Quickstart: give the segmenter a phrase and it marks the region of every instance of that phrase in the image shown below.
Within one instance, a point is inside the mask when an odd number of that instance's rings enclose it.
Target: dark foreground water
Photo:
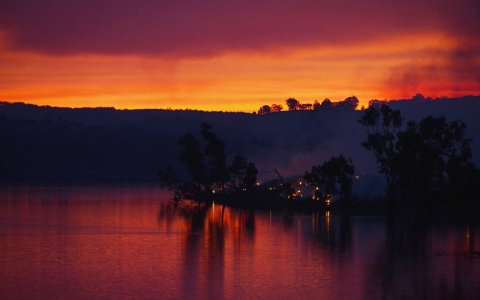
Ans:
[[[471,251],[480,251],[480,229],[468,224],[446,225],[414,219],[392,221],[382,217],[346,217],[327,213],[289,214],[281,212],[237,210],[215,205],[208,207],[173,207],[168,205],[167,195],[156,187],[142,186],[110,187],[58,187],[0,188],[0,299],[294,299],[480,299],[480,259]]]

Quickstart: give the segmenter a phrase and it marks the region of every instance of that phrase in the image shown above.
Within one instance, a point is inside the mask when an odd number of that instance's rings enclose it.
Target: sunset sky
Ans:
[[[388,99],[411,98],[416,92],[430,97],[480,95],[480,6],[477,0],[412,0],[396,1],[382,0],[290,1],[286,0],[218,1],[76,0],[0,0],[0,101],[23,102],[41,105],[74,107],[159,108],[240,111],[253,112],[263,104],[283,103],[291,96],[303,103],[329,98],[334,102],[356,95],[364,106],[372,99]]]

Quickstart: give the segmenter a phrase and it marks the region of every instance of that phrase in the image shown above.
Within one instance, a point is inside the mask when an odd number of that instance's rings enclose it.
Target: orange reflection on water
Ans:
[[[202,299],[243,298],[328,298],[332,299],[387,298],[393,294],[412,298],[427,293],[434,298],[444,295],[477,295],[480,287],[480,261],[460,256],[447,255],[435,256],[435,251],[444,250],[449,253],[458,246],[461,250],[478,249],[480,245],[473,237],[478,228],[473,227],[429,229],[425,224],[388,222],[385,218],[340,216],[329,212],[298,214],[285,211],[258,211],[235,209],[221,205],[171,204],[163,193],[154,187],[104,188],[76,188],[1,190],[0,213],[0,299],[34,298],[40,295],[46,298],[68,298],[72,295],[83,299],[98,298],[198,298]],[[420,288],[417,282],[426,282]]]

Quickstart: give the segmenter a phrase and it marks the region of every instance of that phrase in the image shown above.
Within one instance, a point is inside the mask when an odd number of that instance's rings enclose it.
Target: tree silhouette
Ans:
[[[264,105],[259,109],[258,114],[261,115],[269,114],[271,111],[271,107],[267,105]]]
[[[330,99],[327,98],[323,100],[319,108],[320,109],[326,111],[333,110],[331,109],[335,108],[336,103],[332,103]]]
[[[403,119],[399,110],[392,110],[388,105],[382,105],[379,111],[376,107],[371,107],[366,110],[364,115],[358,122],[367,128],[367,140],[360,143],[364,148],[373,152],[377,162],[379,165],[379,170],[381,174],[384,174],[387,181],[387,189],[389,199],[393,199],[396,193],[397,177],[395,169],[396,158],[395,142],[396,138],[395,134],[401,127]]]
[[[413,102],[414,101],[425,101],[426,99],[422,94],[418,93],[416,94],[412,97]]]
[[[165,170],[161,169],[157,172],[158,177],[159,176],[161,188],[166,188],[170,191],[173,191],[174,193],[173,197],[175,201],[177,201],[183,198],[191,198],[195,195],[198,188],[191,186],[188,187],[183,185],[184,184],[180,181],[178,173],[174,171],[172,167],[168,165]]]
[[[313,105],[311,103],[308,103],[304,104],[299,104],[299,110],[313,110]]]
[[[368,106],[370,107],[374,107],[378,109],[380,109],[382,105],[388,105],[388,104],[387,100],[381,100],[373,99],[369,101]]]
[[[354,110],[357,108],[359,101],[355,96],[352,96],[347,98],[343,101],[339,101],[336,106],[337,108],[345,110]]]
[[[297,106],[299,105],[299,101],[294,98],[289,98],[285,101],[287,106],[290,111],[297,110]]]
[[[480,172],[471,161],[472,153],[470,146],[472,140],[465,137],[466,124],[459,120],[448,123],[444,117],[427,116],[418,123],[414,121],[408,122],[406,131],[398,131],[403,120],[399,110],[393,111],[386,105],[382,105],[380,110],[373,106],[366,110],[365,115],[358,121],[368,129],[367,140],[361,143],[364,148],[373,152],[379,165],[380,173],[385,175],[387,180],[388,198],[392,199],[399,193],[404,200],[414,200],[426,204],[432,199],[459,199],[459,194],[469,198],[479,190],[476,186],[480,183]]]
[[[178,173],[175,172],[171,166],[167,166],[165,170],[162,169],[157,172],[161,183],[161,188],[167,188],[174,193],[174,200],[187,199],[191,199],[199,201],[207,200],[212,195],[215,187],[219,188],[225,195],[227,186],[237,192],[248,194],[252,194],[254,189],[258,172],[253,163],[248,163],[242,156],[236,156],[231,166],[227,168],[226,163],[225,146],[225,142],[219,138],[212,130],[212,126],[206,123],[201,123],[200,133],[202,137],[206,142],[203,153],[200,147],[200,141],[195,138],[193,134],[188,133],[178,140],[178,145],[182,148],[178,159],[185,165],[190,177],[191,181],[180,181]]]
[[[327,111],[332,110],[336,108],[340,110],[345,110],[349,111],[354,110],[358,107],[359,101],[355,96],[347,97],[344,101],[335,102],[331,102],[328,98],[324,99],[321,105],[316,99],[313,104],[311,103],[305,103],[303,104],[294,98],[288,98],[285,102],[287,106],[289,111],[308,110],[322,110]],[[273,104],[270,106],[264,105],[258,110],[258,114],[263,115],[275,112],[279,112],[283,110],[282,105]]]
[[[283,106],[280,104],[272,104],[270,108],[270,112],[274,113],[275,112],[281,112],[283,110]]]
[[[201,128],[200,132],[202,136],[207,142],[204,151],[204,156],[208,159],[207,164],[207,172],[208,184],[216,183],[224,191],[224,186],[226,181],[228,181],[228,172],[226,166],[225,143],[223,140],[219,139],[215,133],[211,131],[212,127],[205,122],[201,124]]]
[[[410,198],[420,198],[441,193],[445,195],[449,192],[457,193],[464,187],[472,177],[475,169],[474,164],[470,162],[472,155],[472,151],[470,147],[472,140],[465,138],[466,125],[459,120],[448,123],[444,117],[437,117],[429,116],[418,122],[408,122],[406,131],[398,133],[398,142],[396,146],[398,153],[398,158],[397,168],[399,189]]]
[[[180,140],[179,138],[178,144],[182,149],[180,154],[177,158],[183,163],[184,163],[190,175],[192,180],[196,183],[200,189],[205,189],[209,188],[209,182],[206,170],[204,163],[204,156],[200,148],[200,141],[194,137],[194,135],[190,133],[186,133]]]
[[[236,156],[233,161],[231,166],[229,167],[230,181],[230,187],[234,189],[236,192],[240,193],[253,194],[254,189],[256,182],[258,171],[253,163],[248,163],[244,158],[240,156]]]
[[[311,172],[305,172],[304,178],[308,183],[316,188],[315,196],[317,199],[326,200],[329,195],[340,195],[345,200],[351,197],[352,180],[351,176],[354,174],[354,166],[350,158],[345,158],[342,154],[338,157],[333,157],[322,165],[312,166]]]

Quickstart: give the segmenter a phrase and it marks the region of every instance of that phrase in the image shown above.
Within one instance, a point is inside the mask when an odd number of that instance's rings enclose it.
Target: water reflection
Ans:
[[[447,240],[438,239],[436,225],[432,222],[422,218],[414,217],[397,218],[389,217],[386,223],[386,238],[375,251],[373,259],[365,261],[365,271],[364,294],[365,298],[391,298],[393,294],[398,298],[439,299],[480,299],[480,288],[478,276],[480,271],[478,261],[465,257],[465,251],[472,251],[475,243],[469,238],[461,239],[461,229],[457,228],[456,232],[449,232]],[[445,229],[440,225],[440,232]]]
[[[249,259],[240,249],[253,249],[257,252],[267,243],[272,243],[267,247],[275,247],[277,243],[262,235],[255,237],[257,221],[268,223],[267,227],[261,226],[261,231],[267,229],[274,232],[274,238],[280,238],[279,227],[289,237],[288,256],[293,261],[279,260],[273,256],[260,262],[265,266],[269,264],[282,263],[288,266],[285,270],[304,266],[300,261],[306,257],[318,259],[313,264],[319,269],[307,270],[316,276],[320,270],[327,281],[320,286],[327,287],[340,294],[340,299],[355,294],[355,298],[374,299],[409,298],[435,298],[473,299],[480,294],[480,283],[477,276],[480,272],[479,261],[464,255],[479,248],[474,239],[475,231],[470,224],[460,228],[444,227],[424,218],[416,216],[402,218],[386,217],[354,217],[347,215],[332,215],[329,211],[300,214],[289,212],[255,212],[247,210],[234,210],[217,204],[210,207],[190,205],[180,207],[164,204],[159,211],[159,223],[161,227],[173,220],[182,220],[182,224],[176,224],[188,233],[183,241],[183,289],[189,293],[194,292],[207,293],[209,297],[222,297],[221,292],[227,290],[229,279],[225,272],[231,265],[229,247],[233,247],[237,265],[245,264]],[[199,282],[207,286],[216,286],[221,288],[206,291],[194,285]],[[345,280],[353,291],[338,292]],[[283,256],[283,245],[273,251],[275,256]],[[292,281],[291,274],[280,273],[283,280]],[[202,274],[203,278],[196,278],[192,286],[191,274]],[[342,282],[331,282],[332,275]],[[302,281],[303,286],[311,286]]]
[[[239,254],[239,249],[248,244],[252,246],[254,241],[255,225],[255,216],[253,211],[243,210],[233,210],[219,204],[208,205],[185,202],[177,205],[171,202],[161,203],[158,215],[158,221],[160,228],[164,228],[168,231],[180,230],[184,233],[181,244],[184,261],[178,263],[182,270],[181,281],[183,296],[187,298],[192,295],[197,294],[205,295],[209,299],[218,299],[223,298],[226,266],[225,259],[226,237],[230,236],[230,246]]]
[[[314,242],[323,249],[333,253],[338,253],[340,254],[352,251],[352,220],[350,216],[346,215],[334,215],[332,216],[330,211],[324,212],[314,212],[308,215],[303,216],[291,214],[285,217],[285,225],[290,228],[296,224],[297,224],[297,230],[302,232],[308,240]]]
[[[476,253],[480,251],[479,229],[475,224],[449,224],[414,215],[402,218],[338,215],[330,212],[296,213],[284,211],[257,211],[227,208],[219,204],[210,206],[187,203],[177,206],[172,205],[160,191],[151,187],[125,188],[104,188],[18,189],[0,190],[0,299],[34,298],[39,295],[47,299],[69,298],[74,295],[79,298],[153,298],[176,299],[182,298],[209,299],[263,298],[348,299],[480,299],[480,260]]]

